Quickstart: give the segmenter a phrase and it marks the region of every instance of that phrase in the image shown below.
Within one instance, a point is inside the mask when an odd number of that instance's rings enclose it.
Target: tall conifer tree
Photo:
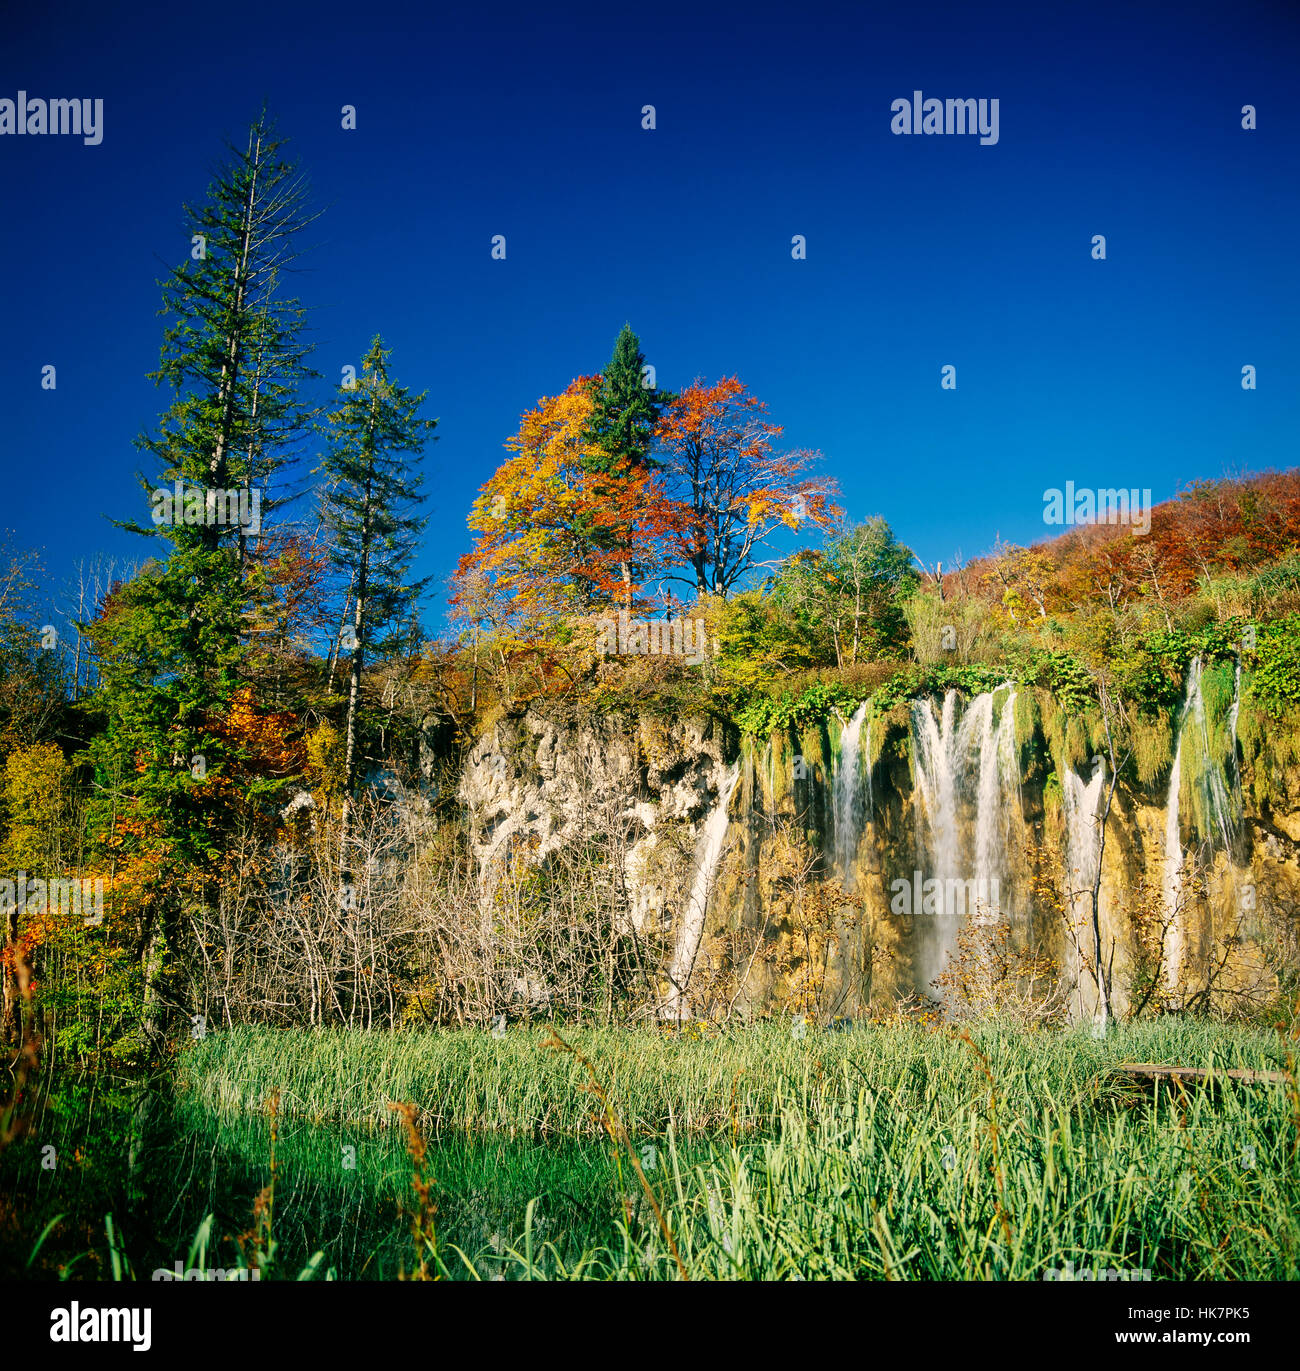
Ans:
[[[647,468],[658,466],[652,454],[660,421],[673,396],[647,385],[646,365],[637,336],[626,321],[618,336],[610,362],[606,365],[594,394],[594,407],[586,432],[595,449],[583,460],[587,468],[613,483],[628,475],[637,476]],[[635,567],[631,552],[632,538],[630,532],[622,534],[614,527],[600,531],[608,547],[626,553],[621,562],[625,607],[631,609]]]
[[[391,354],[376,335],[362,363],[362,377],[340,389],[340,406],[329,418],[329,446],[320,469],[324,476],[323,513],[334,538],[333,560],[352,586],[352,616],[344,631],[346,650],[350,651],[344,756],[345,774],[341,842],[341,881],[347,883],[352,812],[361,770],[362,681],[367,662],[410,645],[419,596],[428,579],[412,580],[410,570],[418,538],[428,521],[413,512],[424,500],[422,476],[415,468],[438,421],[418,417],[427,392],[416,395],[390,379],[387,362]]]
[[[106,727],[89,752],[97,771],[98,829],[121,858],[147,855],[155,872],[162,921],[142,928],[147,984],[160,965],[160,941],[174,945],[179,925],[178,880],[200,900],[210,899],[212,867],[239,808],[274,786],[238,779],[241,745],[226,725],[243,676],[246,628],[262,580],[250,548],[278,500],[269,485],[309,428],[297,392],[306,372],[302,305],[280,295],[281,274],[294,259],[294,237],[311,219],[303,180],[264,113],[216,172],[203,205],[187,208],[190,254],[162,283],[167,322],[156,383],[171,387],[174,398],[154,431],[137,442],[156,462],[156,477],[140,479],[153,504],[149,522],[125,521],[122,526],[157,538],[166,550],[116,594],[91,630],[101,659],[100,686],[94,706],[106,716]]]

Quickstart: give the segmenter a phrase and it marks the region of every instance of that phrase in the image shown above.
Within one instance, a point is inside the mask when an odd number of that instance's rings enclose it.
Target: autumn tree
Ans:
[[[68,767],[61,749],[49,741],[21,747],[9,753],[0,772],[0,813],[4,826],[0,857],[11,881],[19,871],[44,879],[59,872],[65,815]],[[25,960],[30,948],[22,946],[24,935],[30,943],[38,936],[35,929],[23,927],[25,909],[6,891],[0,897],[0,1042],[13,1043],[19,1040],[21,1027],[20,989],[17,976],[20,957]]]
[[[815,528],[829,525],[837,511],[831,500],[836,488],[830,479],[806,476],[820,458],[806,449],[778,454],[772,444],[784,430],[766,418],[766,406],[732,376],[712,384],[697,381],[672,401],[659,429],[671,497],[682,506],[684,529],[676,540],[675,555],[688,569],[688,575],[674,577],[692,586],[696,593],[728,596],[754,568],[772,533],[781,528],[797,529],[806,522]]]
[[[63,657],[49,634],[21,620],[5,617],[0,611],[0,763],[11,750],[51,738],[64,723],[69,684]]]
[[[1000,592],[1001,603],[1012,621],[1021,622],[1031,616],[1047,618],[1047,606],[1056,569],[1052,555],[1043,548],[1026,548],[999,540],[995,546],[989,571],[981,579]]]
[[[454,580],[453,608],[462,621],[486,632],[503,667],[510,653],[552,641],[564,619],[602,610],[614,601],[635,607],[643,582],[626,580],[633,569],[643,578],[660,569],[676,517],[658,472],[645,462],[611,459],[592,437],[592,416],[599,391],[597,379],[577,378],[560,395],[544,398],[521,418],[519,430],[505,446],[515,454],[500,466],[483,486],[467,521],[476,538],[473,550],[460,559]]]
[[[258,556],[262,592],[247,621],[248,650],[245,673],[265,704],[276,707],[316,707],[329,689],[320,681],[319,662],[314,654],[316,645],[338,634],[337,606],[329,592],[330,551],[325,529],[318,529],[314,535],[280,525],[269,530],[260,541]]]

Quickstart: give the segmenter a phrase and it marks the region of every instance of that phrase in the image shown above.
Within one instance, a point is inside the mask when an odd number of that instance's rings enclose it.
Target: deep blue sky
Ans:
[[[132,441],[167,402],[145,378],[159,356],[158,276],[188,252],[180,205],[201,196],[224,135],[238,137],[265,97],[302,160],[324,214],[296,289],[314,309],[321,400],[376,330],[395,348],[394,367],[441,421],[428,461],[431,523],[419,570],[442,580],[469,544],[464,515],[525,408],[603,363],[627,318],[666,387],[735,372],[767,403],[789,446],[820,447],[854,517],[881,512],[926,562],[1044,537],[1043,489],[1064,485],[1149,487],[1159,501],[1192,479],[1296,464],[1300,429],[1300,4],[915,3],[911,5],[510,4],[284,4],[5,6],[0,96],[103,97],[103,144],[58,137],[0,137],[0,383],[5,500],[0,526],[43,553],[53,583],[96,551],[141,558],[154,548],[104,520],[146,514]],[[1000,142],[890,134],[890,102],[920,88],[928,96],[1000,99]],[[1108,261],[1090,259],[1092,234],[1107,235]],[[490,260],[489,239],[507,235],[507,262]],[[44,363],[58,366],[57,392],[39,388]],[[957,366],[958,390],[940,390],[940,367]],[[1259,129],[1242,131],[1240,107],[1257,106]],[[1239,388],[1245,363],[1258,367],[1258,391]],[[340,129],[342,105],[358,107],[358,130]],[[790,259],[794,233],[807,235],[807,261]],[[657,106],[658,130],[640,129],[643,104]],[[441,595],[426,618],[440,629]]]

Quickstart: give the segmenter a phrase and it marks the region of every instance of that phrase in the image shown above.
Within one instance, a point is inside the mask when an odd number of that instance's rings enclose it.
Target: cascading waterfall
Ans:
[[[723,852],[729,820],[729,804],[740,776],[740,765],[735,763],[727,772],[721,784],[717,803],[706,821],[700,838],[695,875],[668,975],[673,988],[662,1017],[679,1019],[688,1015],[686,992],[703,937],[708,903],[717,869]]]
[[[930,875],[943,883],[944,897],[934,915],[919,915],[916,922],[916,964],[918,988],[927,993],[934,979],[943,971],[947,956],[956,939],[958,921],[947,897],[948,879],[954,876],[958,855],[956,806],[957,740],[954,725],[957,701],[956,691],[945,694],[941,715],[937,720],[930,700],[913,701],[912,716],[916,778],[921,800],[917,815],[919,829],[923,813],[926,832],[918,832],[918,849],[928,851]],[[913,891],[913,909],[921,899],[921,892]]]
[[[1195,689],[1188,702],[1192,721],[1197,731],[1198,749],[1201,763],[1199,778],[1205,801],[1205,807],[1216,828],[1225,850],[1231,853],[1235,843],[1236,823],[1223,770],[1212,754],[1208,720],[1200,683],[1199,658],[1194,664]]]
[[[765,744],[760,761],[759,770],[762,777],[764,794],[764,809],[770,808],[775,794],[775,782],[776,750],[770,737]]]
[[[1019,796],[1019,776],[1015,753],[1014,724],[1015,690],[1009,688],[995,730],[993,724],[993,711],[996,692],[977,698],[988,703],[981,706],[978,743],[979,771],[976,829],[976,876],[983,884],[980,889],[992,891],[992,881],[1000,881],[1005,855],[1006,796],[1013,790]]]
[[[1091,942],[1091,893],[1097,879],[1101,853],[1100,808],[1105,787],[1105,762],[1099,757],[1094,759],[1093,774],[1087,782],[1072,769],[1066,771],[1063,789],[1063,802],[1066,825],[1067,900],[1073,932],[1068,950],[1067,977],[1076,988],[1076,1006],[1079,1017],[1084,1016],[1081,949]]]
[[[916,779],[921,798],[918,823],[923,814],[929,837],[927,845],[936,876],[942,877],[952,873],[957,855],[956,786],[956,735],[954,727],[957,699],[956,691],[949,691],[945,697],[940,718],[936,719],[930,700],[914,700],[911,710]]]
[[[866,793],[865,812],[866,822],[870,823],[874,817],[873,774],[872,755],[872,731],[875,721],[874,716],[867,721],[863,752],[862,770]]]
[[[1237,818],[1223,769],[1213,753],[1202,687],[1202,663],[1198,656],[1189,667],[1186,695],[1176,726],[1176,743],[1166,807],[1163,895],[1167,924],[1165,946],[1166,986],[1172,991],[1177,987],[1185,954],[1186,934],[1182,908],[1184,854],[1181,839],[1181,797],[1185,772],[1194,806],[1193,817],[1201,833],[1212,837],[1232,857],[1236,847]],[[1234,695],[1229,717],[1234,773],[1236,768],[1236,735],[1240,685],[1240,663],[1235,672]]]
[[[1183,935],[1181,913],[1179,907],[1182,885],[1182,866],[1183,858],[1180,833],[1180,808],[1183,729],[1179,727],[1166,806],[1163,894],[1168,923],[1165,939],[1165,959],[1166,985],[1171,990],[1175,988],[1181,971],[1183,948]]]
[[[1229,711],[1228,722],[1233,773],[1232,794],[1235,815],[1244,813],[1240,759],[1238,749],[1238,724],[1240,704],[1241,670],[1240,657],[1235,664],[1233,700]]]
[[[1233,700],[1229,710],[1228,723],[1233,757],[1235,766],[1237,755],[1237,735],[1240,700],[1241,668],[1240,659],[1235,664]]]
[[[864,823],[864,811],[860,801],[863,765],[860,737],[868,706],[864,701],[843,729],[833,780],[833,849],[835,862],[846,888],[851,890],[856,883],[856,855]],[[870,775],[868,770],[866,816],[870,816]],[[870,733],[868,726],[868,757]]]
[[[920,891],[913,891],[913,910],[925,909],[917,923],[916,968],[919,988],[926,990],[942,970],[955,943],[964,913],[973,918],[978,911],[991,918],[1009,912],[1005,893],[1000,889],[1004,872],[1006,825],[1012,798],[1019,795],[1019,780],[1014,734],[1015,690],[1006,685],[974,697],[959,721],[957,692],[947,692],[937,718],[931,700],[913,701],[911,715],[916,779],[920,802],[917,808],[918,848],[926,854],[925,882],[938,882],[933,904],[928,895],[922,907]],[[971,843],[962,844],[964,828],[973,831]],[[1005,692],[995,727],[997,697]]]

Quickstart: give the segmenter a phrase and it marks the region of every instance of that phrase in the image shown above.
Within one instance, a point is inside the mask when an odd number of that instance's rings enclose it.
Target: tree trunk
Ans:
[[[3,1017],[0,1021],[0,1040],[6,1045],[17,1046],[21,1040],[21,1000],[18,984],[18,968],[16,962],[18,910],[16,898],[4,911],[4,949],[7,954],[3,980]]]
[[[346,885],[349,872],[348,852],[358,763],[358,716],[363,664],[363,605],[365,574],[363,569],[360,576],[353,617],[353,627],[356,640],[350,665],[344,767],[345,774],[342,806],[340,848],[340,888]]]

